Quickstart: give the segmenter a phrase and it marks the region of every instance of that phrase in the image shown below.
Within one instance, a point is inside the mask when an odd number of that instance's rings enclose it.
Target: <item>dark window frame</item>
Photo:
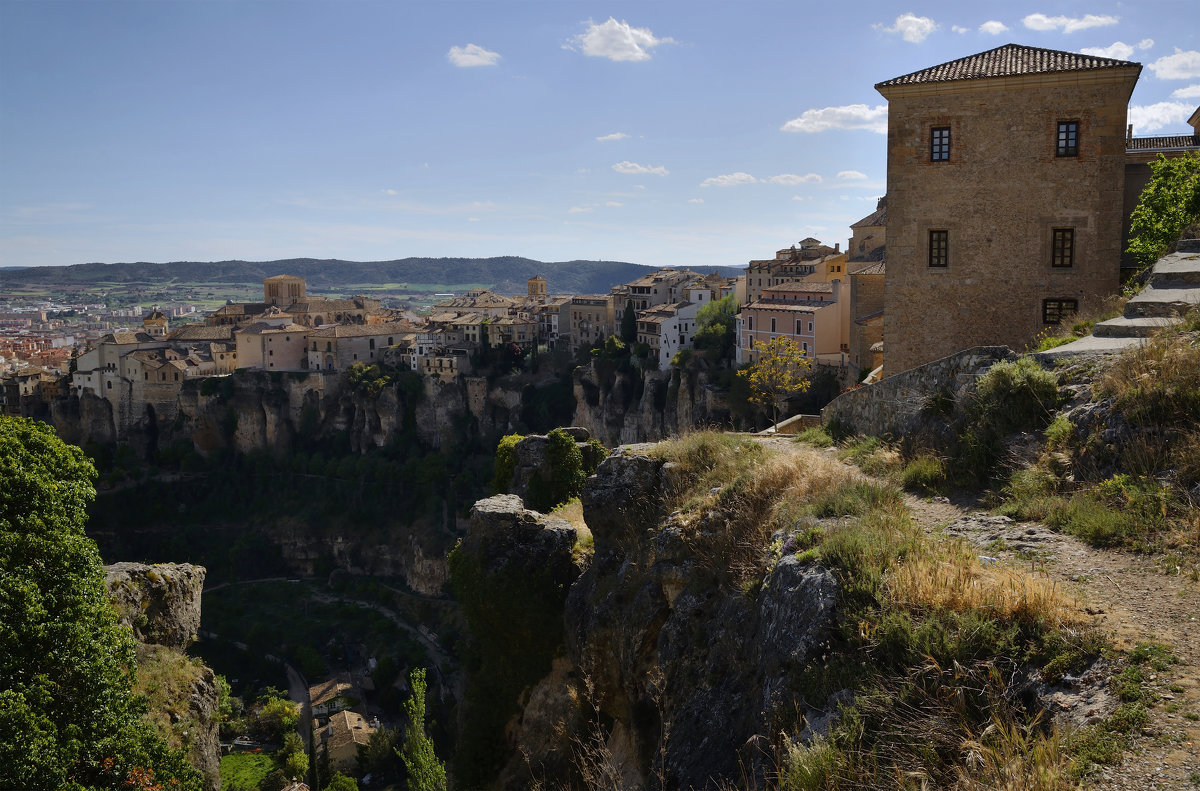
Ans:
[[[1044,325],[1059,325],[1065,317],[1078,314],[1078,300],[1070,298],[1047,298],[1042,301],[1042,320]]]
[[[1056,157],[1063,158],[1078,157],[1079,121],[1059,121],[1057,125],[1056,142]]]
[[[951,127],[947,126],[931,127],[930,148],[930,162],[946,162],[950,161],[951,131]]]
[[[930,229],[929,234],[929,244],[928,267],[933,268],[948,268],[948,241],[949,231],[945,229]]]
[[[1072,268],[1075,260],[1075,229],[1070,227],[1052,228],[1051,266],[1057,269]]]

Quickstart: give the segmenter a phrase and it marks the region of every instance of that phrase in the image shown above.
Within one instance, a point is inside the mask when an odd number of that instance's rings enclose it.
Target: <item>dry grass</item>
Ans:
[[[556,507],[552,510],[550,515],[563,519],[577,528],[587,529],[586,523],[584,518],[581,501],[577,496]]]
[[[1054,582],[1010,567],[981,565],[975,554],[960,542],[943,541],[935,543],[929,542],[894,566],[885,579],[885,594],[892,603],[911,611],[947,610],[978,613],[1006,622],[1021,622],[1045,629],[1084,624],[1089,620],[1075,600],[1064,595]]]

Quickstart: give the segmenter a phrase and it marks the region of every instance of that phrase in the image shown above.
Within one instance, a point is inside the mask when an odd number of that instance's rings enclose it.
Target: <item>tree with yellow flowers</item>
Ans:
[[[805,392],[809,387],[811,362],[792,338],[776,337],[767,342],[754,341],[752,349],[758,361],[750,367],[739,371],[738,375],[748,380],[751,392],[750,401],[772,410],[773,425],[777,425],[779,412],[790,398]]]

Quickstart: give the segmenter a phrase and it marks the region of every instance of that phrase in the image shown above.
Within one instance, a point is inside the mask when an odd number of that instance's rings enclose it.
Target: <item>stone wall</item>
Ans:
[[[835,399],[821,411],[824,422],[836,421],[852,433],[895,438],[924,431],[938,425],[944,425],[946,415],[937,409],[939,401],[950,407],[962,404],[973,390],[976,380],[996,362],[1016,359],[1017,355],[1003,345],[971,348],[885,379],[881,382],[844,393]]]
[[[888,245],[885,346],[887,372],[895,374],[970,346],[1004,344],[1020,349],[1044,328],[1041,303],[1048,298],[1074,299],[1083,313],[1117,290],[1122,241],[1126,106],[1138,69],[1130,67],[890,87],[882,89],[889,101],[888,170]],[[1051,267],[1053,229],[1074,228],[1075,259],[1072,267]],[[1078,156],[1056,156],[1057,122],[1078,122]],[[929,231],[948,231],[948,266],[929,267]],[[950,128],[950,160],[930,162],[931,128]]]

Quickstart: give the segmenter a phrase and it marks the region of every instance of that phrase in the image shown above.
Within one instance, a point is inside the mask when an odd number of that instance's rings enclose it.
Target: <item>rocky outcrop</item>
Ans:
[[[653,441],[703,425],[723,425],[731,422],[727,390],[716,386],[706,371],[682,370],[640,372],[636,370],[609,372],[592,365],[577,368],[574,374],[574,392],[576,401],[575,424],[587,428],[591,434],[607,446]]]
[[[586,484],[581,499],[595,550],[585,571],[572,584],[560,611],[565,635],[561,656],[540,681],[528,682],[521,711],[506,729],[511,757],[497,787],[520,787],[534,777],[564,777],[584,760],[601,762],[630,789],[664,782],[666,787],[703,789],[740,779],[743,771],[760,785],[770,768],[760,747],[774,737],[773,723],[802,699],[789,681],[823,649],[834,623],[837,583],[829,571],[790,555],[769,569],[754,595],[720,581],[697,555],[678,516],[665,513],[665,496],[678,480],[674,467],[628,450],[608,456]],[[532,528],[537,518],[519,515],[517,502],[491,498],[476,505],[481,515],[502,511],[506,525],[525,520],[530,529],[505,528],[502,540],[463,542],[482,567],[529,565],[547,540]],[[484,609],[494,621],[501,610]]]
[[[217,791],[220,787],[217,707],[218,691],[213,671],[182,653],[195,640],[200,621],[200,605],[206,569],[189,564],[118,563],[105,568],[109,595],[118,610],[121,623],[130,627],[138,641],[138,692],[147,696],[150,704],[147,718],[171,745],[185,749],[191,762],[203,773],[206,791]]]
[[[130,626],[139,642],[155,644],[182,651],[195,640],[200,623],[201,597],[206,571],[203,567],[186,564],[164,564],[118,563],[105,567],[109,596],[117,606],[122,624]]]
[[[524,437],[513,446],[515,464],[507,493],[519,496],[525,503],[536,507],[537,496],[532,496],[531,489],[552,487],[556,479],[561,473],[552,457],[550,436],[533,434]],[[576,426],[560,429],[573,440],[583,459],[583,470],[593,470],[598,466],[606,452],[604,448],[589,442],[591,436],[588,429]]]

